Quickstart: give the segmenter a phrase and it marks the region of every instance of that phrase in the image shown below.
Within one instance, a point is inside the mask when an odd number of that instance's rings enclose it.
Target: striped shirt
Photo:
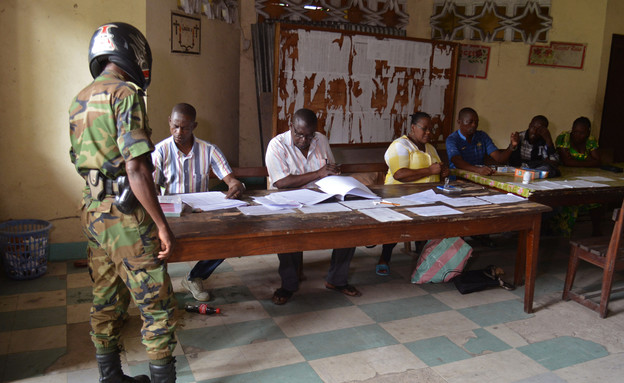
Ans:
[[[420,169],[427,168],[434,163],[441,162],[436,149],[429,143],[425,144],[425,151],[422,151],[405,135],[392,142],[385,153],[384,157],[385,161],[388,166],[388,172],[385,179],[385,184],[400,184],[404,183],[393,178],[394,173],[403,168],[414,169]],[[439,182],[441,177],[438,174],[424,177],[409,183],[416,183]]]
[[[154,165],[154,180],[157,186],[164,188],[165,194],[173,194],[203,192],[208,192],[210,168],[220,180],[232,172],[232,171],[225,157],[219,148],[207,142],[194,137],[194,143],[191,151],[186,155],[177,148],[172,136],[157,144],[152,155],[152,161]]]
[[[307,157],[304,157],[299,148],[294,145],[292,141],[292,136],[290,130],[276,136],[269,142],[265,156],[265,160],[269,176],[268,183],[268,189],[276,189],[273,183],[282,179],[290,175],[299,175],[315,171],[323,167],[327,162],[334,163],[334,157],[331,151],[327,138],[319,132],[315,132],[315,136],[312,140],[309,147]],[[314,182],[311,182],[303,187],[315,187]]]

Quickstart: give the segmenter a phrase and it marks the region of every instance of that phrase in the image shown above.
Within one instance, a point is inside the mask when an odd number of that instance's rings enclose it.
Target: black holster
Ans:
[[[96,200],[103,201],[106,196],[115,196],[113,204],[118,210],[124,214],[131,214],[139,204],[131,188],[127,175],[118,176],[116,180],[109,179],[102,175],[97,169],[89,170],[86,180],[90,190],[91,197]]]
[[[118,176],[116,181],[117,183],[118,191],[116,195],[114,200],[114,204],[121,213],[128,214],[132,213],[139,203],[130,186],[130,183],[126,175],[121,175],[123,176]]]

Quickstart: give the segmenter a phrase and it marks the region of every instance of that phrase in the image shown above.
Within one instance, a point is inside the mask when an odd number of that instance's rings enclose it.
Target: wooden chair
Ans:
[[[571,299],[599,313],[601,318],[605,318],[607,314],[607,307],[609,300],[612,287],[613,275],[615,271],[624,270],[624,249],[621,245],[621,236],[623,228],[624,214],[624,200],[621,208],[615,210],[613,216],[615,223],[611,237],[597,237],[574,241],[570,241],[571,247],[571,253],[563,291],[562,299],[567,301]],[[600,300],[599,305],[582,294],[578,294],[571,291],[579,261],[580,260],[586,261],[603,269],[603,275]]]

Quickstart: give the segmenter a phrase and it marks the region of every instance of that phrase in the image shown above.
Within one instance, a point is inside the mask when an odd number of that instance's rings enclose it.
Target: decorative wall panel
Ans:
[[[515,41],[529,43],[548,41],[548,32],[552,26],[552,19],[550,15],[550,0],[500,0],[480,1],[458,0],[435,0],[433,14],[431,18],[432,38],[446,40],[476,40],[485,42],[502,41]]]
[[[318,0],[314,1],[308,0],[256,0],[256,9],[259,23],[269,20],[280,21],[290,21],[318,23],[343,23],[358,24],[405,29],[409,22],[409,18],[406,12],[406,0]]]

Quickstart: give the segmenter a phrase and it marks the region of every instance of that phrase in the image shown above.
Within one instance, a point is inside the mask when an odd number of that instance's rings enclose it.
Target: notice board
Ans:
[[[452,131],[454,99],[459,45],[451,42],[435,41],[346,31],[308,28],[281,24],[276,29],[274,89],[273,135],[287,131],[292,117],[296,110],[304,107],[315,111],[319,119],[318,130],[327,136],[331,144],[362,145],[388,143],[406,133],[410,122],[410,115],[420,110],[431,114],[435,128],[434,142],[443,142]]]

